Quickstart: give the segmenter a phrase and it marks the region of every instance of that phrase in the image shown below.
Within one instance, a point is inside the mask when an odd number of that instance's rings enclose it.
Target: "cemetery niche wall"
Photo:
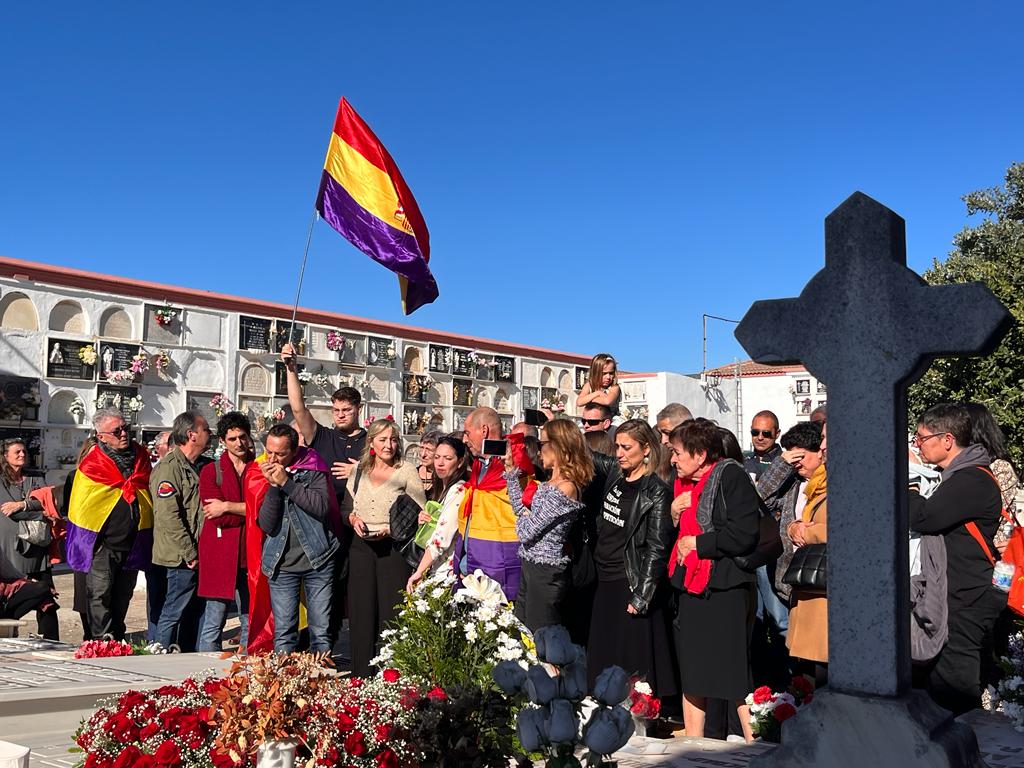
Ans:
[[[306,404],[321,423],[331,425],[331,396],[338,387],[353,386],[362,396],[361,422],[391,416],[401,427],[405,441],[415,443],[425,430],[459,431],[480,398],[497,408],[506,430],[522,418],[524,390],[539,402],[541,370],[550,371],[555,384],[589,362],[589,356],[546,352],[537,348],[483,340],[304,309],[291,329],[290,307],[84,273],[0,257],[0,360],[0,431],[30,438],[34,464],[48,472],[48,482],[60,481],[89,430],[94,413],[101,407],[119,408],[140,439],[168,428],[174,416],[192,405],[217,420],[212,400],[228,402],[248,412],[259,432],[291,416],[278,350],[290,337],[297,349]],[[566,391],[567,411],[575,414],[574,395]]]

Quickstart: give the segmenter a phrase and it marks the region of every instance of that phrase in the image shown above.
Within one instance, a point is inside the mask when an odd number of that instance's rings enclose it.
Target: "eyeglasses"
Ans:
[[[751,429],[750,432],[751,436],[755,438],[759,436],[763,438],[772,438],[775,436],[775,432],[772,430],[765,430]]]
[[[583,425],[592,426],[596,426],[602,423],[605,419],[593,419],[581,418],[580,420]]]
[[[109,434],[118,437],[128,434],[129,430],[124,426],[122,425],[108,431],[98,431],[97,434]]]
[[[915,434],[912,439],[912,443],[919,446],[928,440],[936,437],[940,437],[944,436],[949,433],[944,432],[942,433],[937,433],[929,435],[923,436]]]

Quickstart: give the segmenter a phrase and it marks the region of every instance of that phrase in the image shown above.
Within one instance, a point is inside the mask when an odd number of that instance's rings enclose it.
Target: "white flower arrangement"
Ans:
[[[142,397],[137,394],[129,399],[125,406],[128,412],[133,413],[137,413],[141,411],[145,405]]]
[[[1024,733],[1024,631],[1017,631],[1010,636],[1008,644],[1008,655],[1002,657],[998,663],[1006,676],[1000,681],[992,699],[996,710],[1012,720],[1016,731]]]
[[[78,419],[85,415],[85,403],[77,394],[69,405],[69,412]]]
[[[106,374],[105,378],[110,385],[123,386],[134,383],[136,376],[137,375],[130,370],[120,370],[118,371],[111,371]]]
[[[305,384],[311,381],[313,374],[309,371],[304,369],[298,372],[297,375],[298,378],[301,383]]]

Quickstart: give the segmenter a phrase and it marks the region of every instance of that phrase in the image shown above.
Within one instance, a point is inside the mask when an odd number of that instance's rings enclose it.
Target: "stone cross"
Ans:
[[[906,389],[937,356],[987,353],[997,344],[1012,322],[1009,313],[982,283],[930,286],[906,266],[905,223],[897,214],[858,191],[825,218],[825,267],[812,278],[798,298],[755,302],[736,329],[736,337],[755,361],[767,363],[800,362],[828,387],[828,505],[829,691],[859,696],[901,697],[910,689]]]

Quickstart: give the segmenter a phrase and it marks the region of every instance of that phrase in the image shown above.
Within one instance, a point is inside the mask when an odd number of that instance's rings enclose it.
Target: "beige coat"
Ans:
[[[791,605],[787,643],[791,655],[803,659],[824,663],[828,663],[828,601],[826,595],[793,588],[791,596]],[[813,508],[810,502],[804,509],[803,522],[813,522],[818,524],[807,529],[806,541],[808,544],[825,543],[827,539],[827,502],[823,500]]]

